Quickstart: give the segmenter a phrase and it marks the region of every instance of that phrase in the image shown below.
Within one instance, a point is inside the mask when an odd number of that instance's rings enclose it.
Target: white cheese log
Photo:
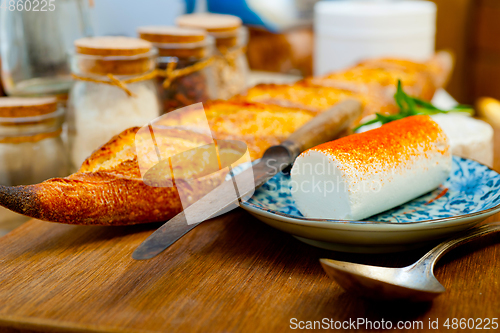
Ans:
[[[451,170],[452,161],[448,138],[442,129],[428,116],[413,116],[387,124],[377,129],[349,136],[317,146],[302,153],[296,160],[291,172],[291,191],[297,207],[304,216],[314,218],[354,220],[361,220],[402,204],[436,188],[447,179]]]

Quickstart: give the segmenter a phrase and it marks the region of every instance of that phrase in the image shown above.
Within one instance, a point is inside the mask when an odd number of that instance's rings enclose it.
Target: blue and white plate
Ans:
[[[328,249],[349,252],[388,252],[406,250],[476,225],[488,217],[500,211],[500,174],[475,161],[454,156],[452,172],[449,179],[437,189],[398,207],[361,221],[334,220],[307,218],[302,215],[295,205],[288,184],[290,175],[278,174],[257,190],[252,198],[241,204],[243,208],[267,224],[293,235],[300,240],[312,245]]]

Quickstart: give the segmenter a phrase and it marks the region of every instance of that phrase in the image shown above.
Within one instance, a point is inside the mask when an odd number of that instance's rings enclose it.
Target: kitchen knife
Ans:
[[[237,177],[253,174],[255,186],[240,193],[231,170],[231,178],[223,183],[203,198],[185,209],[189,211],[190,217],[194,217],[198,221],[205,221],[234,203],[234,193],[237,193],[239,200],[253,193],[254,189],[262,185],[275,175],[290,165],[301,152],[317,145],[334,139],[360,116],[362,107],[360,101],[352,99],[341,102],[315,117],[292,134],[282,144],[268,148],[260,161],[252,167],[240,173]],[[163,225],[152,234],[133,252],[132,257],[137,260],[152,259],[200,223],[188,224],[184,212],[181,212]]]

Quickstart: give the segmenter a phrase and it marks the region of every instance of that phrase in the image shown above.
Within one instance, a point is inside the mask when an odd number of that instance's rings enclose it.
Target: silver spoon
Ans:
[[[483,225],[466,231],[437,245],[414,264],[401,268],[390,268],[358,264],[328,259],[320,259],[321,264],[328,275],[338,282],[345,290],[354,292],[364,297],[391,300],[402,299],[416,301],[429,301],[443,293],[445,289],[434,276],[433,271],[435,263],[448,251],[460,245],[482,236],[500,231],[500,222]]]

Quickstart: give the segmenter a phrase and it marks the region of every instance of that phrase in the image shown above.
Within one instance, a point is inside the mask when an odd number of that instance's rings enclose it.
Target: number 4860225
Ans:
[[[458,330],[459,329],[470,329],[468,330],[476,329],[491,330],[489,329],[496,330],[499,328],[498,318],[484,318],[486,319],[478,318],[452,318],[450,321],[450,318],[447,318],[443,325],[445,327],[448,329]]]

